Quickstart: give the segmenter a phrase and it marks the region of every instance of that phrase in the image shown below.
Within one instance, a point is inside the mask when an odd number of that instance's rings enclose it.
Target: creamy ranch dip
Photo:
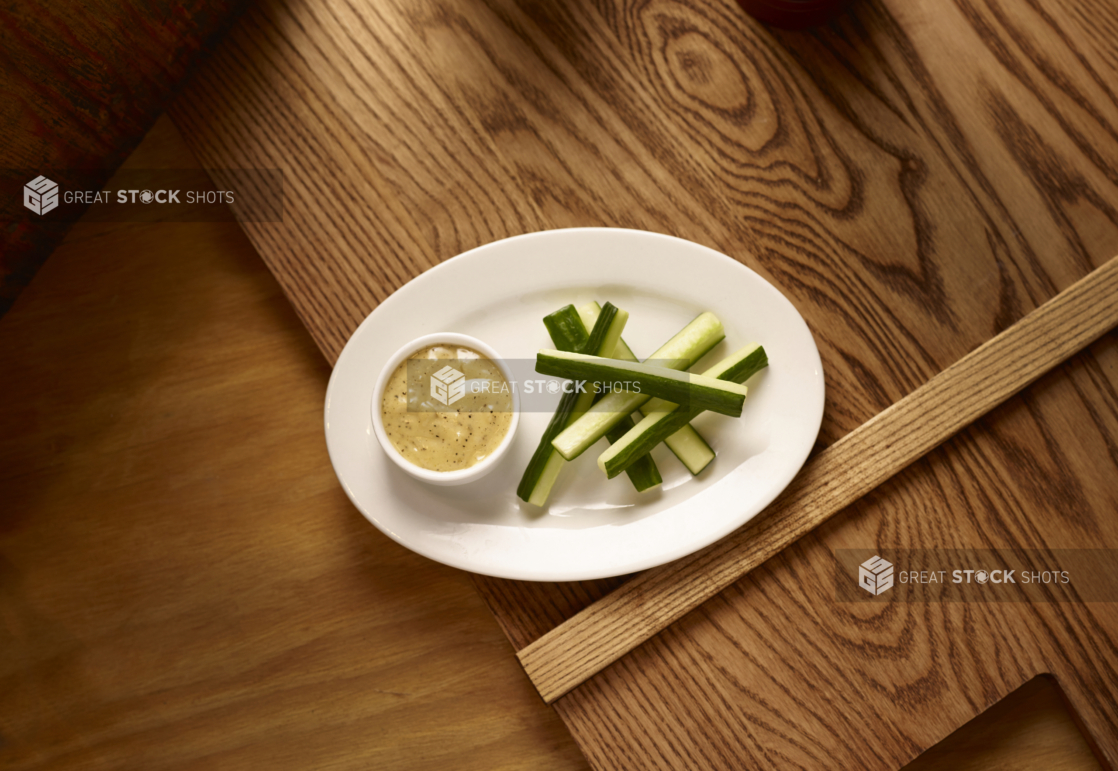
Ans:
[[[383,394],[381,408],[383,422],[389,441],[404,458],[421,468],[437,471],[453,471],[471,467],[489,456],[501,444],[511,425],[513,404],[511,387],[495,363],[471,348],[450,344],[435,344],[421,349],[410,355],[390,377]]]

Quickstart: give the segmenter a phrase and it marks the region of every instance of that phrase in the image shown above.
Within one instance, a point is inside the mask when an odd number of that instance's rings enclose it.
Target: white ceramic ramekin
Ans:
[[[446,486],[463,484],[477,480],[489,473],[499,462],[513,441],[520,419],[520,406],[519,393],[507,364],[495,350],[478,339],[458,333],[436,333],[420,337],[403,346],[387,360],[374,387],[370,404],[372,422],[377,439],[387,456],[398,466],[413,477],[432,484]],[[465,469],[443,472],[425,469],[410,462],[389,441],[383,422],[381,407],[384,391],[391,376],[407,357],[419,350],[437,344],[459,345],[470,348],[485,356],[495,363],[512,389],[513,413],[508,430],[499,446],[487,457],[475,465]]]

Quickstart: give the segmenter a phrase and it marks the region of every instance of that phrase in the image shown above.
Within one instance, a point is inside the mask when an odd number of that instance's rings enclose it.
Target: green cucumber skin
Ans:
[[[592,328],[601,312],[601,308],[597,302],[591,302],[578,307],[576,311],[585,328]],[[623,339],[619,339],[618,343],[613,352],[612,357],[623,361],[638,362],[639,360],[632,351]],[[556,348],[563,350],[560,346],[556,345]]]
[[[530,501],[533,496],[533,492],[547,463],[552,450],[551,443],[567,426],[574,411],[578,395],[572,392],[563,395],[557,408],[543,434],[539,443],[523,473],[516,493],[522,500]]]
[[[706,370],[702,375],[741,384],[769,365],[767,353],[761,344],[753,344],[742,349]]]
[[[527,465],[518,485],[517,494],[522,500],[532,502],[534,498],[538,500],[542,494],[544,501],[550,489],[549,485],[537,491],[537,487],[543,473],[547,467],[553,450],[552,442],[573,420],[581,394],[572,393],[563,396],[537,447]],[[587,340],[587,346],[593,345],[599,348],[614,328],[614,322],[620,311],[611,304],[607,303]],[[554,484],[554,476],[550,481]]]
[[[641,394],[615,393],[607,396],[598,402],[582,417],[570,425],[553,441],[553,445],[566,460],[572,460],[580,455],[627,415],[631,415],[651,397]],[[652,355],[651,359],[686,359],[689,366],[700,359],[725,338],[724,327],[714,314],[704,311]]]
[[[698,475],[714,460],[715,453],[709,444],[693,426],[687,425],[664,440],[665,444],[692,475]],[[595,301],[578,307],[577,312],[586,328],[592,328],[600,311],[600,306]],[[639,360],[624,340],[620,339],[612,357],[623,361],[638,362]],[[653,399],[641,407],[641,413],[655,409],[653,402],[664,402]],[[613,436],[617,429],[615,426],[606,436]]]
[[[599,465],[610,478],[616,476],[656,445],[701,414],[700,410],[688,409],[656,413],[651,411],[629,435],[614,443],[599,459]],[[742,384],[768,365],[767,354],[762,346],[756,345],[741,350],[703,373]]]
[[[641,432],[638,439],[632,443],[632,451],[624,443],[624,436],[610,447],[621,447],[617,454],[611,455],[604,453],[599,459],[599,465],[606,473],[608,478],[612,478],[620,474],[633,463],[638,462],[642,456],[648,453],[647,447],[654,447],[681,427],[702,414],[701,410],[679,410],[668,413],[652,413],[652,417],[646,417],[641,423],[648,421],[649,428],[643,428],[640,423],[632,430]]]
[[[603,335],[598,348],[598,353],[614,350],[623,330],[628,318],[628,312],[617,310],[611,323]],[[570,417],[572,422],[581,417],[593,404],[597,396],[594,390],[587,389],[579,395],[574,414]],[[572,352],[572,355],[591,355]]]
[[[518,495],[529,503],[541,507],[545,505],[552,489],[566,463],[559,454],[552,449],[546,456],[541,468],[537,472],[534,484],[523,494],[518,487]],[[638,459],[630,468],[641,465]]]
[[[768,365],[767,355],[763,347],[758,344],[744,347],[703,372],[702,376],[738,383],[743,383],[754,374]],[[653,397],[642,408],[642,414],[647,415],[654,412],[670,412],[678,408],[678,404],[662,399]]]
[[[639,459],[625,470],[637,493],[662,484],[662,478],[654,461],[650,454],[646,459]],[[573,324],[565,323],[559,333],[567,336],[563,343],[570,345],[572,339],[578,337],[580,332],[585,336],[585,329],[595,327],[602,307],[595,302],[581,307],[575,312],[580,329],[576,329]],[[606,437],[611,442],[615,441],[636,425],[630,416],[618,424]],[[615,358],[619,353],[628,355],[632,361],[637,360],[618,333],[618,339],[613,351]],[[569,321],[574,306],[568,306],[555,313],[563,313],[565,321]],[[552,337],[558,350],[566,350],[555,337],[553,332]],[[562,460],[562,456],[552,449],[555,458]],[[559,475],[557,469],[553,475]],[[545,473],[551,469],[550,464]],[[546,493],[542,499],[546,501]]]
[[[625,471],[637,492],[641,492],[660,485],[663,481],[657,466],[649,453],[641,458],[636,459],[633,463],[626,467]],[[607,438],[611,443],[619,440],[636,425],[631,416],[627,416],[607,434]],[[560,454],[553,451],[555,456],[561,458]]]
[[[554,345],[557,349],[568,352],[585,351],[589,338],[588,329],[592,331],[594,324],[585,325],[574,305],[568,305],[546,316],[543,321]]]
[[[621,421],[625,416],[630,415],[650,398],[646,395],[614,393],[597,402],[578,420],[572,423],[557,436],[552,442],[553,447],[568,461],[575,459]]]
[[[624,381],[632,383],[634,392],[664,399],[676,404],[683,403],[692,409],[708,410],[734,417],[740,416],[745,397],[745,389],[731,382],[682,373],[650,365],[626,362],[574,353],[544,350],[537,354],[536,371],[542,374],[587,381]]]

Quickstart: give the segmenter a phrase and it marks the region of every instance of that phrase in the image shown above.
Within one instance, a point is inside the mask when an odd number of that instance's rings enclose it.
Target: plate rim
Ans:
[[[698,551],[720,540],[760,515],[795,479],[810,456],[822,424],[826,391],[825,378],[817,344],[809,326],[792,301],[772,283],[745,264],[711,247],[672,235],[637,229],[604,227],[572,227],[533,231],[491,241],[455,255],[413,277],[373,308],[351,332],[331,371],[324,402],[324,426],[327,449],[335,475],[350,501],[364,518],[381,532],[411,551],[441,564],[490,577],[537,582],[561,582],[602,579],[636,572],[668,563]],[[751,274],[761,285],[791,308],[807,336],[818,374],[818,398],[813,411],[816,418],[810,428],[812,440],[800,456],[787,466],[791,470],[786,481],[772,489],[771,493],[751,515],[740,517],[728,517],[724,527],[710,529],[705,536],[677,551],[602,569],[575,569],[558,574],[542,572],[531,575],[494,569],[466,560],[437,556],[380,524],[357,499],[342,475],[331,440],[330,419],[331,399],[337,387],[344,360],[357,354],[350,344],[383,308],[395,308],[403,289],[419,281],[433,281],[451,265],[480,258],[486,252],[522,241],[554,237],[561,234],[574,237],[603,235],[654,239],[675,242],[688,249],[699,249],[709,257]],[[689,497],[653,515],[662,514],[688,502]]]

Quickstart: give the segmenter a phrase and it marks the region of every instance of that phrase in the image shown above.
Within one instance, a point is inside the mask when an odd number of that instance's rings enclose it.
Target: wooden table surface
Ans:
[[[288,177],[284,224],[245,223],[245,232],[329,361],[369,309],[418,271],[473,246],[514,233],[573,225],[614,225],[669,232],[728,252],[778,285],[805,315],[821,347],[829,388],[821,445],[829,445],[1118,252],[1118,151],[1111,4],[1038,3],[861,3],[830,28],[798,34],[767,31],[726,3],[597,4],[432,3],[365,6],[273,0],[254,6],[172,109],[172,116],[204,165],[224,168],[281,167]],[[1118,546],[1114,510],[1118,495],[1118,344],[1112,334],[817,531],[558,702],[556,709],[594,768],[898,767],[1028,681],[1026,701],[1052,682],[1032,678],[1048,671],[1108,762],[1118,761],[1117,619],[1109,606],[1011,604],[841,608],[827,597],[834,549],[855,546]],[[113,558],[98,552],[52,583],[51,535],[91,549],[102,532],[41,494],[32,474],[75,445],[68,430],[48,429],[45,453],[7,444],[18,513],[40,500],[51,516],[34,532],[16,516],[10,574],[13,637],[23,646],[13,673],[17,741],[2,746],[26,766],[93,765],[103,751],[134,758],[160,729],[182,719],[190,758],[256,758],[268,733],[275,759],[317,752],[321,767],[355,760],[333,737],[359,702],[371,722],[393,711],[381,698],[411,691],[381,687],[348,668],[367,637],[347,623],[379,572],[345,533],[322,526],[311,505],[338,490],[263,483],[231,510],[191,504],[191,489],[213,504],[225,487],[280,453],[268,445],[266,419],[185,456],[178,474],[142,470],[162,421],[141,420],[117,435],[112,395],[92,402],[92,453],[124,460],[71,477],[82,493],[105,495]],[[618,580],[559,586],[483,580],[476,584],[517,650],[615,586]],[[150,552],[150,509],[114,497],[126,485],[148,497],[162,488],[175,506],[167,552]],[[145,369],[144,346],[161,326],[127,320],[113,370]],[[294,505],[294,523],[260,540],[258,531],[228,531],[229,517],[271,514],[281,504]],[[212,346],[186,371],[147,360],[147,371],[189,382],[221,368]],[[168,420],[181,413],[164,385],[126,394]],[[330,560],[292,558],[315,541],[341,550]],[[238,569],[280,563],[278,586]],[[46,426],[32,409],[10,435],[30,435]],[[207,321],[229,298],[219,292],[195,310]],[[220,328],[240,360],[252,349],[224,326]],[[391,762],[432,763],[436,759],[404,750]],[[326,699],[332,731],[311,730]],[[169,629],[198,632],[167,650]],[[89,701],[104,707],[70,730]],[[51,389],[57,404],[75,402],[76,392]],[[146,633],[159,644],[119,650]],[[96,350],[87,336],[76,347],[88,359]],[[379,675],[386,658],[359,659]],[[216,171],[216,180],[236,185],[237,173]],[[93,627],[49,622],[76,616]],[[105,615],[96,600],[118,596]],[[27,403],[40,390],[15,391]]]
[[[75,228],[0,325],[0,765],[4,769],[439,769],[585,769],[588,765],[556,715],[537,698],[466,574],[415,556],[366,524],[337,486],[321,440],[321,404],[329,369],[239,227],[231,223],[100,223],[88,218]],[[1055,771],[1098,767],[1053,684],[1036,679],[915,761],[909,771],[1024,769]],[[128,162],[137,168],[190,167],[193,161],[170,121],[162,120]]]
[[[268,0],[250,11],[172,107],[171,114],[204,165],[217,168],[281,167],[287,179],[284,223],[245,225],[247,233],[329,361],[372,307],[416,273],[471,247],[521,232],[580,225],[622,226],[671,233],[728,253],[778,286],[804,315],[819,345],[829,388],[819,446],[828,447],[1118,253],[1118,63],[1109,31],[1118,27],[1118,3],[886,0],[858,2],[834,24],[805,34],[774,31],[752,22],[730,0],[531,3],[502,0],[356,5],[343,1]],[[1108,763],[1118,764],[1118,615],[1112,607],[1079,603],[898,603],[876,610],[833,602],[836,549],[1118,547],[1118,342],[1112,333],[821,527],[556,702],[556,709],[595,768],[897,768],[1038,674],[1051,673]],[[625,580],[558,585],[479,579],[477,585],[518,652]],[[218,180],[235,187],[238,173],[217,171]]]
[[[0,325],[0,769],[477,769],[583,769],[587,766],[559,719],[539,700],[466,574],[415,556],[369,526],[339,488],[324,446],[321,408],[330,370],[236,222],[106,223],[87,217],[77,223]],[[164,117],[127,162],[133,168],[196,167],[179,134]]]

